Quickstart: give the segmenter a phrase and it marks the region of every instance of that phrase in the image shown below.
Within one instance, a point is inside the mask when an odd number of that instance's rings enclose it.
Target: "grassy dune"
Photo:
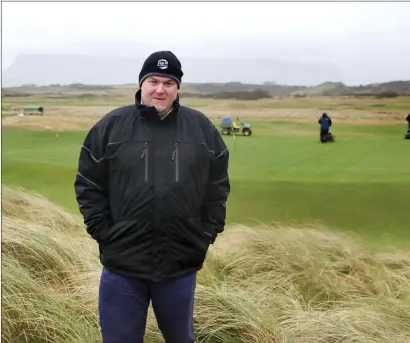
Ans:
[[[219,343],[240,343],[244,342],[267,343],[403,343],[410,341],[410,253],[405,251],[371,250],[363,245],[358,237],[335,234],[322,227],[286,228],[278,226],[254,229],[235,226],[227,229],[210,251],[204,269],[200,272],[196,296],[195,323],[198,342]],[[96,245],[86,234],[79,219],[72,216],[45,199],[3,186],[3,236],[2,240],[3,310],[2,341],[6,343],[67,343],[93,343],[99,341],[97,302],[98,283],[101,269]],[[150,308],[146,343],[162,342]]]

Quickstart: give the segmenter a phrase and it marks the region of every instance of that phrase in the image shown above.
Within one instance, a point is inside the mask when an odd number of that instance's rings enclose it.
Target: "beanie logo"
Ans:
[[[164,59],[160,59],[159,61],[158,59],[157,67],[161,69],[163,69],[163,70],[168,68],[168,61]]]

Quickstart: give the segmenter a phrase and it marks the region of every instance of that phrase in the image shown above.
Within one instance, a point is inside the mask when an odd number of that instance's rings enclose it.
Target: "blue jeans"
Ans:
[[[147,311],[151,300],[158,326],[164,338],[166,343],[193,343],[195,339],[194,335],[193,318],[194,296],[196,281],[196,273],[191,274],[164,282],[152,282],[145,280],[127,278],[111,272],[103,268],[100,282],[99,295],[99,312],[103,343],[143,343],[147,318]]]

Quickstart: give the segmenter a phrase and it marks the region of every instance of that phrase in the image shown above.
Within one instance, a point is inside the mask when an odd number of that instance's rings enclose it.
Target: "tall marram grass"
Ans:
[[[374,251],[369,249],[356,237],[340,235],[325,229],[308,227],[304,229],[273,227],[252,229],[238,226],[228,228],[211,249],[204,267],[199,274],[196,296],[195,323],[198,342],[221,343],[410,343],[410,251]],[[57,343],[90,343],[101,342],[98,324],[97,297],[101,267],[98,260],[98,248],[87,235],[80,219],[73,217],[41,197],[3,187],[2,292],[3,309],[2,342]],[[146,343],[163,342],[150,308]]]

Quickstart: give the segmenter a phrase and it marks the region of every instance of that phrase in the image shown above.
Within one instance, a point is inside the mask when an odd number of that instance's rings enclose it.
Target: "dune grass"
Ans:
[[[338,233],[322,227],[309,227],[299,228],[276,226],[253,229],[243,226],[234,226],[227,229],[210,250],[205,266],[199,273],[195,304],[195,326],[198,343],[246,343],[403,343],[410,341],[410,255],[409,251],[369,248],[356,236]],[[2,259],[3,267],[2,304],[3,308],[2,341],[6,343],[67,343],[92,343],[100,341],[97,306],[98,283],[101,269],[98,260],[98,248],[85,232],[80,220],[45,199],[3,186],[3,219]],[[150,307],[146,343],[162,342],[151,307]]]

